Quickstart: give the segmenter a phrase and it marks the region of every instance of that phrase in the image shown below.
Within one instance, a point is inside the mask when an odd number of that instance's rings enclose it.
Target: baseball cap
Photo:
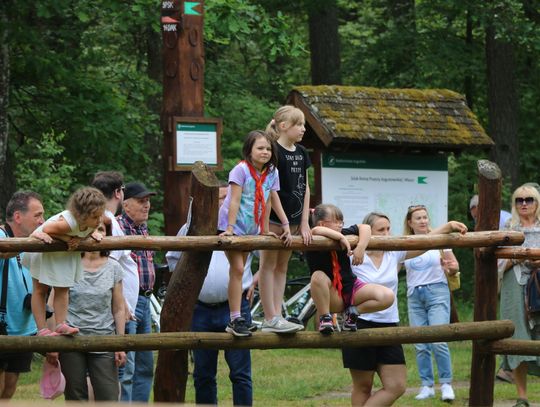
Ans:
[[[45,360],[43,364],[42,377],[40,383],[40,393],[43,398],[52,400],[64,393],[66,383],[64,375],[62,373],[59,360],[56,365],[54,365],[46,361]]]
[[[478,206],[479,200],[479,199],[478,195],[474,195],[471,199],[469,205],[469,209],[473,209],[471,208]]]
[[[156,195],[156,192],[148,190],[144,184],[139,182],[131,182],[126,184],[124,192],[124,199],[137,198],[141,198],[149,196],[153,196]]]

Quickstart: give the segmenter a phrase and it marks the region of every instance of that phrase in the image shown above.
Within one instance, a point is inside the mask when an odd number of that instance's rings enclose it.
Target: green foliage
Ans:
[[[16,164],[15,175],[18,181],[19,189],[30,190],[37,192],[43,197],[46,213],[50,216],[63,210],[71,191],[75,188],[73,176],[71,175],[76,166],[69,162],[64,154],[64,148],[61,144],[65,136],[62,132],[57,134],[53,131],[43,134],[36,145],[26,145],[15,152]]]

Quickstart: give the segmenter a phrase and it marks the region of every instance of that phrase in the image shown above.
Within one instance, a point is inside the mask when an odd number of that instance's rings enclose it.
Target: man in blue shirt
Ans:
[[[21,263],[22,254],[12,253],[0,253],[0,293],[2,292],[3,276],[6,261],[8,277],[6,297],[6,313],[0,316],[7,325],[7,334],[28,336],[36,334],[37,329],[28,301],[24,301],[25,297],[32,292],[32,279],[29,272]],[[44,211],[40,195],[33,192],[21,191],[15,193],[7,204],[6,213],[6,224],[0,227],[0,238],[15,237],[27,237],[39,226],[44,222]],[[32,352],[24,353],[0,353],[0,399],[10,399],[15,392],[18,379],[20,373],[30,371]]]

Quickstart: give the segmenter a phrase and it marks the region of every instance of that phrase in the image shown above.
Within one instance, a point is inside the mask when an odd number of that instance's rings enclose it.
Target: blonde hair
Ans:
[[[97,212],[104,212],[106,205],[106,199],[102,192],[95,188],[91,187],[83,187],[74,192],[70,197],[67,204],[67,208],[74,216],[79,224],[81,220],[85,220],[89,216]]]
[[[425,210],[429,221],[429,213],[426,206],[422,205],[410,205],[407,211],[407,214],[404,220],[404,235],[415,235],[414,230],[410,227],[409,222],[411,220],[413,213],[414,213],[420,210]],[[430,229],[432,228],[428,227],[428,231],[432,230]]]
[[[511,218],[511,222],[510,226],[513,227],[519,225],[520,221],[518,213],[516,209],[515,202],[516,196],[524,192],[535,199],[537,206],[535,213],[535,217],[536,221],[540,221],[540,194],[537,189],[533,186],[527,185],[522,185],[516,189],[512,195],[511,210],[512,217]]]
[[[290,127],[305,122],[305,117],[303,112],[299,109],[291,105],[284,105],[277,109],[274,114],[272,119],[269,123],[266,128],[266,132],[271,136],[274,141],[277,141],[279,137],[279,123],[288,123]]]
[[[377,220],[381,218],[387,219],[390,224],[390,220],[389,218],[386,214],[379,212],[369,212],[364,218],[361,224],[365,224],[369,225],[372,229]]]
[[[336,206],[332,204],[319,204],[314,208],[312,216],[312,220],[313,226],[317,226],[318,222],[328,220],[333,217],[333,219],[339,221],[343,221],[343,214],[341,210]]]

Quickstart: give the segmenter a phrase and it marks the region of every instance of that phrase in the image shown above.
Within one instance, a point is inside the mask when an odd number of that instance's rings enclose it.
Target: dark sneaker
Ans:
[[[253,321],[249,324],[247,324],[247,329],[251,332],[256,332],[258,329],[258,327]]]
[[[244,318],[240,317],[232,321],[230,321],[226,328],[226,332],[233,334],[234,336],[243,337],[248,337],[252,335],[252,334],[249,329]]]
[[[354,332],[357,331],[357,322],[358,316],[355,312],[350,312],[350,309],[347,309],[344,313],[343,317],[343,321],[342,330],[345,331],[350,331]]]
[[[331,314],[325,314],[320,317],[319,322],[319,332],[323,334],[331,334],[334,332],[335,328],[334,329],[333,319]]]

